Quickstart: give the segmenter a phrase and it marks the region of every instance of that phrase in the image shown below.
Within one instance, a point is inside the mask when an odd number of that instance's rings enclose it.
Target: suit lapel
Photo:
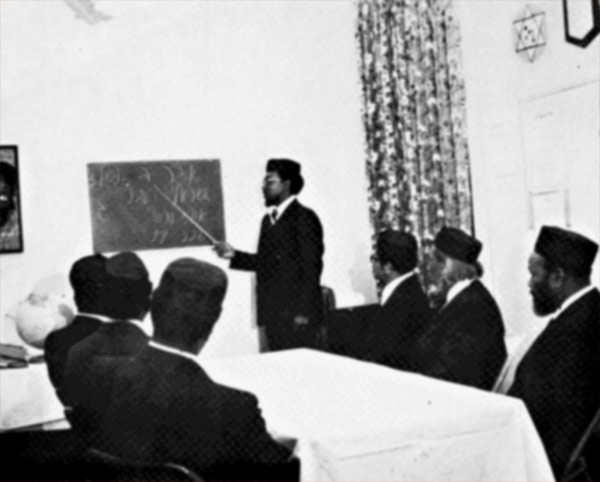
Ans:
[[[445,336],[446,331],[455,328],[447,321],[454,318],[456,312],[461,310],[466,300],[470,296],[472,291],[476,289],[476,283],[480,283],[475,280],[448,303],[443,306],[438,312],[433,321],[431,332],[425,335],[425,339],[428,344],[436,345],[435,340]]]

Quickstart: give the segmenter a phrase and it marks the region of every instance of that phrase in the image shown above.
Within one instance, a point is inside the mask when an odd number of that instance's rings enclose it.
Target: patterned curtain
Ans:
[[[437,291],[436,280],[440,267],[433,255],[433,238],[443,225],[461,228],[467,232],[473,232],[473,221],[469,161],[465,129],[465,91],[460,58],[460,35],[457,22],[452,13],[452,3],[448,0],[362,0],[358,2],[359,15],[357,36],[361,55],[361,76],[364,102],[363,119],[366,136],[366,153],[369,188],[370,217],[374,229],[373,242],[382,229],[392,228],[412,232],[422,244],[420,274],[429,294],[434,298]]]

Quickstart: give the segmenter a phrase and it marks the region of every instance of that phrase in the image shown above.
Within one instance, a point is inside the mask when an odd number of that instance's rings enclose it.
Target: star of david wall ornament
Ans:
[[[537,10],[528,5],[526,5],[521,15],[513,22],[515,46],[515,51],[523,58],[533,63],[541,54],[546,44],[545,17],[545,13]]]

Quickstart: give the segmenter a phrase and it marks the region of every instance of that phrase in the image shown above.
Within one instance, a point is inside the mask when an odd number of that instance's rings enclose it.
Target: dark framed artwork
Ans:
[[[18,159],[18,150],[17,146],[11,145],[2,145],[0,148],[0,253],[18,253],[23,251],[22,226],[22,221],[20,205],[20,193]]]
[[[565,38],[567,42],[583,48],[587,47],[600,33],[600,0],[562,0],[563,6],[563,18],[564,22]]]

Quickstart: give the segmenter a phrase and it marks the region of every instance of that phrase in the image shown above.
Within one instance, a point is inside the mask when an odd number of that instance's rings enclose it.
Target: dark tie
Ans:
[[[271,214],[271,218],[273,225],[277,221],[278,215],[277,209],[274,209]]]

